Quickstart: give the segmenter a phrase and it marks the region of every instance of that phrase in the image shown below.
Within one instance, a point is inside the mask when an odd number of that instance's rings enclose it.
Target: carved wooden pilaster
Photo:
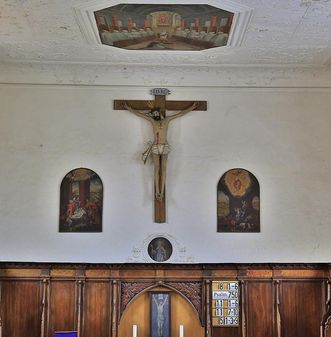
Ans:
[[[281,301],[280,296],[281,286],[281,282],[278,280],[277,279],[274,283],[276,290],[276,335],[277,337],[281,337]]]
[[[327,332],[330,328],[331,330],[331,281],[330,278],[327,282],[327,296],[326,307],[327,312],[326,316],[328,316],[326,320],[324,330],[326,336],[326,330]]]
[[[329,317],[325,323],[325,328],[324,326],[325,334],[326,336],[326,332],[329,330],[331,330],[331,316],[329,316]]]
[[[118,333],[118,326],[117,322],[118,318],[118,309],[117,311],[118,305],[118,282],[115,280],[113,280],[112,285],[112,328],[111,337],[117,337]]]
[[[330,311],[331,303],[331,280],[327,280],[325,283],[326,294],[325,299],[325,314],[326,314]]]
[[[247,333],[246,326],[246,300],[247,288],[246,290],[247,283],[243,280],[241,280],[240,283],[241,302],[241,335],[242,337],[246,337]]]
[[[112,306],[113,306],[112,299],[113,294],[112,293],[112,286],[113,288],[112,282],[113,281],[109,280],[109,293],[110,295],[108,304],[109,306],[109,317],[108,315],[109,322],[108,329],[108,333],[107,337],[112,337]]]
[[[331,330],[331,281],[330,279],[326,281],[326,292],[325,309],[325,313],[321,324],[320,335],[322,337],[326,337],[328,329],[329,330]]]
[[[41,333],[40,337],[45,337],[46,335],[47,315],[47,298],[48,286],[49,284],[48,279],[44,278],[42,281],[42,288],[41,293],[42,291],[41,310],[41,330],[40,328]]]
[[[82,304],[83,306],[82,300],[82,296],[84,284],[84,282],[83,280],[79,280],[76,282],[77,290],[77,333],[78,337],[82,336],[81,335],[82,327]]]
[[[41,310],[40,331],[40,337],[44,337],[48,336],[49,322],[49,317],[50,307],[49,309],[50,301],[50,269],[48,268],[42,268],[40,272],[41,284]]]
[[[330,293],[329,288],[329,280],[324,280],[323,283],[322,293],[324,306],[323,307],[323,317],[321,321],[320,328],[320,337],[324,337],[326,333],[325,332],[325,327],[327,316],[328,316],[329,306]]]
[[[165,284],[176,290],[189,300],[193,306],[196,310],[200,319],[201,323],[203,323],[203,303],[202,299],[203,291],[203,283],[199,281],[195,282],[194,281],[190,282],[168,282]]]
[[[2,310],[3,312],[2,303],[2,281],[0,281],[0,337],[2,337]]]
[[[120,293],[120,314],[121,316],[127,306],[131,301],[133,298],[146,289],[154,285],[156,283],[146,282],[121,282]]]
[[[331,317],[329,317],[326,321],[324,325],[323,333],[323,337],[327,337],[328,335],[328,331],[330,331],[331,329]]]
[[[212,335],[211,319],[210,308],[211,307],[210,300],[210,292],[211,294],[210,288],[210,284],[211,284],[210,280],[206,280],[205,285],[205,304],[206,320],[205,337],[211,337]]]
[[[45,307],[46,313],[46,319],[45,323],[46,327],[45,328],[46,332],[45,336],[49,336],[50,332],[50,306],[51,288],[51,283],[50,279],[48,279],[48,283],[46,295],[46,303]]]
[[[323,322],[320,326],[320,337],[324,337],[324,331]]]

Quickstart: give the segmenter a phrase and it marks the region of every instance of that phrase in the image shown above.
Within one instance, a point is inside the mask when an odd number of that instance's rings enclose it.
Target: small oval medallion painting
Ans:
[[[156,237],[149,243],[148,248],[148,253],[152,260],[153,260],[157,262],[164,262],[168,260],[171,256],[173,251],[172,245],[168,239],[161,237]]]

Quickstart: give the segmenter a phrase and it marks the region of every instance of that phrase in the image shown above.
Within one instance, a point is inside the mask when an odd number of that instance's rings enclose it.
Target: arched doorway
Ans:
[[[199,319],[197,313],[189,302],[182,296],[178,293],[166,287],[157,287],[150,290],[157,291],[171,292],[171,337],[179,337],[179,325],[184,325],[185,336],[204,337],[204,328],[202,327]],[[138,325],[138,337],[150,337],[150,300],[149,291],[145,291],[134,300],[124,311],[120,321],[119,330],[119,337],[132,337],[132,325]]]

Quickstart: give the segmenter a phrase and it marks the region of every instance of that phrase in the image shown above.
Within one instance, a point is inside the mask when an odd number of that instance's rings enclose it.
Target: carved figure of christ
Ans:
[[[127,110],[139,117],[149,121],[152,127],[154,138],[147,150],[143,154],[143,160],[145,163],[149,156],[152,157],[154,168],[154,187],[155,193],[154,200],[154,209],[155,207],[154,218],[155,222],[161,223],[166,221],[165,212],[165,189],[166,181],[167,161],[170,148],[167,139],[167,133],[169,125],[171,121],[188,113],[194,110],[207,110],[207,105],[205,101],[166,101],[165,95],[155,95],[155,101],[125,100],[114,100],[114,109],[121,110]],[[172,114],[166,115],[166,110],[175,111]]]
[[[149,154],[151,153],[153,159],[154,167],[155,198],[160,201],[164,198],[165,184],[166,178],[167,160],[170,149],[167,139],[168,126],[171,121],[188,113],[195,109],[198,103],[193,103],[190,107],[184,110],[169,116],[163,116],[159,110],[153,109],[149,112],[144,112],[131,108],[129,105],[125,104],[125,108],[136,115],[143,118],[147,120],[151,123],[153,130],[154,136],[154,140],[150,147],[147,149],[146,158],[142,159],[146,161]]]

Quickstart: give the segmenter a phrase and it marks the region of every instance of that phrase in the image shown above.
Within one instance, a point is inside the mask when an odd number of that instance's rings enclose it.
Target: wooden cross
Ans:
[[[151,154],[154,165],[154,221],[158,223],[166,223],[165,185],[167,159],[170,148],[167,139],[167,133],[169,122],[174,119],[180,117],[193,110],[207,111],[207,101],[167,101],[165,96],[171,93],[168,89],[161,88],[157,88],[150,91],[155,97],[154,101],[150,100],[114,100],[114,110],[127,110],[147,120],[152,124],[154,136],[154,140],[143,154],[144,163]],[[176,113],[166,115],[166,110],[174,111]]]

